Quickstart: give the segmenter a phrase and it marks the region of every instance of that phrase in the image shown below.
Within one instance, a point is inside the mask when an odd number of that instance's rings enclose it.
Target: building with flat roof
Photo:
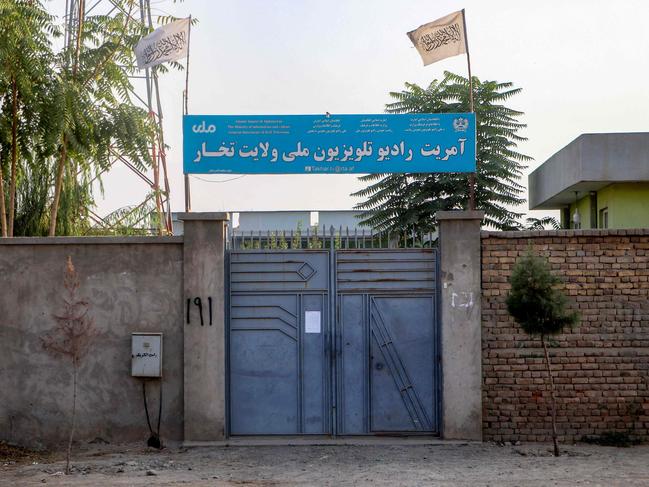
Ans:
[[[561,228],[649,228],[649,132],[636,133],[582,134],[551,157],[529,175],[529,209],[534,210],[561,210]]]

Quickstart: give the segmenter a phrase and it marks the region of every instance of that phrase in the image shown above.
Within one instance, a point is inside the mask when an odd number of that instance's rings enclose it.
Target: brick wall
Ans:
[[[584,435],[596,435],[608,431],[625,432],[646,441],[649,435],[649,230],[579,230],[573,231],[509,232],[482,232],[483,431],[485,440],[502,441],[546,441],[551,439],[547,377],[540,340],[528,338],[508,314],[505,301],[509,287],[508,280],[515,261],[530,247],[537,253],[548,257],[552,269],[564,279],[566,292],[581,315],[581,322],[573,329],[553,338],[550,355],[556,379],[558,432],[562,441],[580,440]]]

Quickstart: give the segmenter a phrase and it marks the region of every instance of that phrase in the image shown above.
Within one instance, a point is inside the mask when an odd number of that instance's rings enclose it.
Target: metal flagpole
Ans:
[[[189,72],[190,50],[191,24],[191,14],[189,20],[187,46],[186,73],[185,83],[184,100],[184,114],[187,115],[188,113],[188,94]],[[184,176],[185,202],[185,211],[190,213],[191,209],[191,201],[190,184],[189,175],[185,173]]]
[[[465,13],[465,9],[462,9],[462,14],[464,34],[468,70],[469,86],[469,92],[470,112],[475,113],[474,107],[473,90],[469,46],[467,34],[466,20]],[[469,174],[469,209],[473,211],[476,209],[475,193],[476,189],[476,171]]]

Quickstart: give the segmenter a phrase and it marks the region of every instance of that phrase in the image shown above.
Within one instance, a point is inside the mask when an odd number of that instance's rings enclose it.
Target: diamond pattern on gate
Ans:
[[[315,270],[312,266],[305,262],[297,271],[297,274],[305,281],[307,281],[314,275],[316,271]]]

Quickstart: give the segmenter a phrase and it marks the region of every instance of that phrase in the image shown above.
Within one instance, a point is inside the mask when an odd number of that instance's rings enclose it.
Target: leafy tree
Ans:
[[[14,232],[19,186],[25,175],[35,171],[41,173],[40,168],[34,165],[35,158],[43,156],[44,142],[39,125],[43,106],[48,97],[48,87],[51,80],[50,68],[54,56],[50,39],[60,34],[53,24],[53,17],[46,12],[40,1],[30,0],[0,0],[0,226],[3,236],[13,236]],[[8,184],[8,195],[6,190],[5,179]],[[29,171],[23,165],[30,165]]]
[[[494,81],[482,81],[473,76],[477,132],[477,169],[476,208],[485,211],[485,224],[496,229],[509,230],[518,228],[521,214],[508,209],[523,203],[521,179],[524,163],[532,159],[516,150],[518,144],[526,139],[518,134],[526,125],[517,120],[523,113],[503,105],[512,97],[520,92],[522,88],[514,88],[512,83],[501,83]],[[361,214],[362,224],[378,229],[403,234],[405,230],[411,233],[413,226],[423,235],[436,228],[435,213],[440,210],[464,209],[468,207],[469,195],[469,175],[462,173],[411,173],[407,174],[373,174],[360,177],[361,181],[369,183],[367,187],[352,195],[366,199],[355,207],[365,211]],[[435,80],[426,88],[408,82],[404,91],[389,93],[395,101],[386,105],[387,113],[449,113],[469,111],[469,79],[446,71],[443,81]]]
[[[561,227],[560,223],[553,217],[547,216],[541,218],[529,217],[526,219],[526,223],[524,227],[525,230],[545,230],[546,226],[550,226],[551,229],[556,230],[560,229]]]
[[[150,235],[153,230],[159,226],[159,214],[156,210],[154,201],[155,197],[155,192],[151,192],[142,203],[136,206],[132,205],[126,206],[118,209],[105,216],[98,225],[88,229],[85,234],[89,235],[99,236],[116,235]]]
[[[135,73],[134,46],[147,31],[132,15],[138,4],[137,0],[113,0],[114,10],[111,15],[85,15],[85,1],[78,2],[77,16],[83,19],[62,48],[55,52],[50,40],[60,35],[56,18],[47,13],[41,0],[0,0],[0,227],[3,236],[26,235],[85,234],[90,228],[89,210],[94,206],[93,185],[101,182],[100,175],[109,168],[116,154],[121,154],[142,171],[151,163],[150,145],[158,135],[156,124],[147,111],[136,106],[131,97],[133,89],[129,76]]]
[[[79,22],[74,43],[69,44],[60,54],[60,68],[54,89],[57,95],[50,109],[57,111],[58,116],[50,118],[54,126],[50,128],[56,136],[56,168],[54,180],[54,192],[50,210],[49,235],[55,235],[57,226],[74,219],[77,215],[67,215],[63,218],[59,218],[62,194],[66,189],[66,179],[76,181],[78,177],[86,188],[95,177],[111,165],[110,158],[116,151],[124,155],[140,169],[144,169],[149,162],[148,146],[156,135],[155,125],[146,111],[135,106],[131,100],[132,86],[129,76],[135,71],[133,50],[137,42],[145,32],[141,25],[133,21],[132,14],[135,4],[135,0],[115,0],[119,10],[112,16],[101,15],[85,16],[82,10],[84,2],[79,2],[80,15],[85,21]],[[75,190],[73,186],[67,191]]]
[[[556,403],[554,382],[546,340],[547,336],[558,334],[568,326],[572,326],[578,322],[579,318],[578,313],[567,308],[569,298],[556,286],[562,282],[560,278],[552,274],[550,267],[546,259],[533,254],[530,250],[515,263],[510,279],[511,289],[506,299],[508,312],[527,334],[540,337],[542,343],[550,386],[552,433],[554,448],[554,455],[559,456],[556,421]]]

